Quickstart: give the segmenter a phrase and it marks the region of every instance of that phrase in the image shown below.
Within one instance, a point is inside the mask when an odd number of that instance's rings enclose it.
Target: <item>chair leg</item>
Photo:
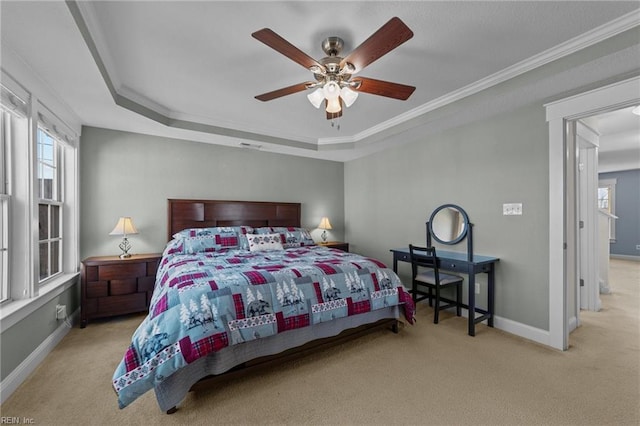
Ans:
[[[433,305],[433,297],[432,288],[430,287],[428,287],[428,294],[429,306],[432,307]]]
[[[459,318],[461,315],[462,294],[462,285],[457,285],[456,288],[456,313]]]
[[[415,306],[415,303],[417,303],[417,285],[415,279],[412,283],[412,298]]]
[[[436,293],[435,297],[434,316],[434,324],[438,324],[439,319],[440,295],[440,291],[439,286],[436,286],[435,293]]]

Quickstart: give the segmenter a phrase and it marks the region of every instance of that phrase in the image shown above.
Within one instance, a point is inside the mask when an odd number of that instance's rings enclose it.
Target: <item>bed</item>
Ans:
[[[148,315],[133,334],[131,342],[113,376],[112,385],[118,396],[119,407],[124,408],[148,391],[154,389],[160,409],[170,414],[191,390],[225,377],[291,358],[326,345],[349,339],[375,328],[390,327],[397,333],[400,318],[413,322],[414,308],[411,298],[395,273],[377,260],[331,248],[315,245],[308,231],[301,227],[301,203],[169,199],[168,204],[168,241],[159,264]]]

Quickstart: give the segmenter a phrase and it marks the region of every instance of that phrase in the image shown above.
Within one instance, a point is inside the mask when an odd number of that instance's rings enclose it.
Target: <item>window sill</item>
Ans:
[[[17,323],[27,317],[53,299],[77,283],[77,278],[80,273],[75,273],[69,273],[61,275],[40,288],[39,295],[33,298],[17,300],[8,302],[0,307],[0,334]]]

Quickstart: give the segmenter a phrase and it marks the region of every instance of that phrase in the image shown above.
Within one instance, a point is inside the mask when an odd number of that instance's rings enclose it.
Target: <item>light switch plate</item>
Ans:
[[[507,204],[503,204],[503,215],[522,215],[522,203],[505,203]]]

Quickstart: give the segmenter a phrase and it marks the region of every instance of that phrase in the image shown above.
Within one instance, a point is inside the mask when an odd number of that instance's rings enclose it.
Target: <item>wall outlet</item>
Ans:
[[[507,204],[503,204],[503,215],[522,215],[522,203],[505,203]]]
[[[640,245],[636,245],[636,250],[640,250]]]
[[[63,319],[62,320],[66,319],[67,315],[66,310],[66,305],[62,305],[58,304],[57,306],[56,304],[56,319],[59,320]]]
[[[480,294],[480,285],[479,283],[475,283],[475,294]]]

